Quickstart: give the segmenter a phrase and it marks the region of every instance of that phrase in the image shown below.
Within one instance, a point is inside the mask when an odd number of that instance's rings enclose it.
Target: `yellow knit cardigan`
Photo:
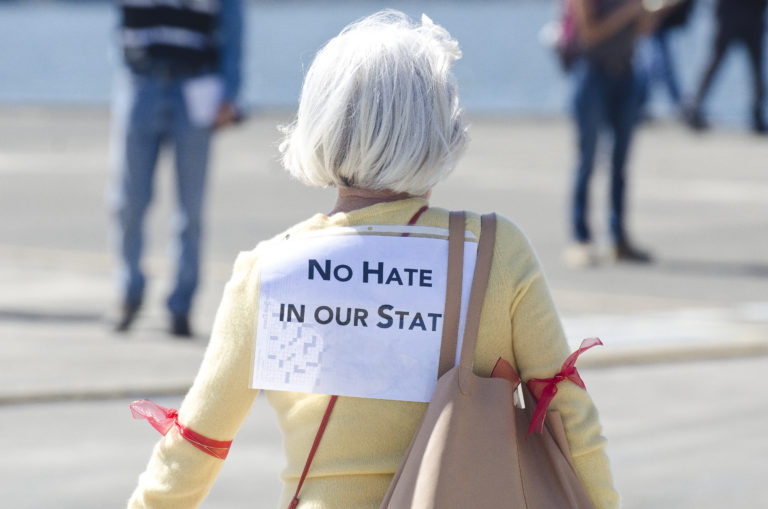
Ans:
[[[248,388],[253,353],[259,289],[258,258],[265,250],[280,249],[284,235],[336,226],[371,224],[405,224],[426,201],[415,198],[378,204],[358,210],[326,216],[319,214],[249,251],[240,254],[223,295],[202,366],[179,411],[180,423],[214,440],[233,440],[259,391]],[[481,376],[488,376],[499,356],[511,361],[524,380],[549,377],[558,372],[569,350],[539,262],[524,234],[510,221],[500,217],[492,268],[482,314],[474,371]],[[340,397],[302,490],[300,509],[377,508],[427,404]],[[158,442],[129,502],[129,508],[185,508],[198,506],[211,487],[223,463],[186,442],[174,428]],[[562,383],[550,409],[560,411],[577,471],[597,509],[617,508],[620,500],[614,488],[596,409],[587,393],[572,383]],[[287,466],[282,474],[284,485],[281,507],[288,507],[328,400],[328,396],[267,390],[267,398],[277,414],[287,454]],[[418,224],[447,228],[448,211],[431,207],[420,217]],[[479,215],[468,213],[467,228],[479,236]]]

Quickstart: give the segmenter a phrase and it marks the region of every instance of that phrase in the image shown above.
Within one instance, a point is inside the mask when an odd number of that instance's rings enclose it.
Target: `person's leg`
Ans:
[[[766,125],[764,115],[764,65],[763,61],[764,47],[764,23],[761,19],[760,22],[756,22],[745,35],[744,40],[748,52],[752,74],[753,90],[752,119],[752,129],[761,133],[766,131]]]
[[[667,89],[671,102],[676,109],[679,109],[681,105],[681,94],[675,70],[674,63],[669,46],[670,30],[660,30],[655,33],[653,38],[654,48],[654,66],[655,64],[654,72],[657,77],[663,81]]]
[[[124,71],[117,77],[113,111],[112,153],[113,173],[110,194],[110,203],[114,216],[113,237],[119,257],[118,277],[124,305],[123,314],[118,325],[118,330],[127,330],[143,298],[145,278],[141,268],[141,258],[143,247],[143,227],[145,215],[152,196],[153,180],[162,135],[159,118],[162,100],[160,90],[151,79],[138,77]]]
[[[578,159],[572,193],[571,224],[573,240],[584,243],[592,240],[588,220],[589,196],[589,185],[595,162],[599,130],[604,113],[603,99],[604,91],[604,86],[600,71],[587,63],[583,63],[574,72],[575,91],[573,106],[573,112],[577,136]]]
[[[602,86],[599,71],[586,62],[579,62],[573,73],[574,85],[573,108],[574,125],[576,129],[578,160],[575,170],[571,200],[571,230],[572,242],[563,253],[566,264],[573,267],[586,267],[596,264],[597,258],[591,243],[592,238],[588,222],[590,179],[594,168],[599,131],[603,119]]]
[[[177,90],[174,113],[173,135],[174,141],[178,208],[174,223],[176,242],[175,250],[176,270],[174,287],[167,301],[168,307],[174,318],[173,332],[182,335],[189,335],[188,324],[180,323],[186,321],[191,308],[193,296],[198,284],[202,227],[202,217],[211,132],[211,128],[196,126],[190,121],[181,91]]]
[[[607,95],[608,101],[608,120],[613,136],[613,147],[611,161],[610,202],[610,227],[615,256],[617,260],[622,260],[644,262],[650,261],[650,256],[632,246],[628,239],[625,228],[626,196],[626,170],[632,141],[637,121],[638,100],[637,81],[634,74],[631,70],[624,75],[612,79]]]
[[[702,112],[703,104],[711,84],[724,56],[726,51],[732,40],[734,35],[731,27],[720,25],[717,31],[709,61],[692,103],[687,108],[686,115],[686,119],[689,125],[695,129],[704,129],[708,127]]]
[[[638,86],[638,116],[639,120],[649,120],[651,115],[648,109],[658,77],[655,71],[655,62],[656,56],[654,52],[654,45],[651,36],[640,38],[635,46],[635,57],[636,71]]]

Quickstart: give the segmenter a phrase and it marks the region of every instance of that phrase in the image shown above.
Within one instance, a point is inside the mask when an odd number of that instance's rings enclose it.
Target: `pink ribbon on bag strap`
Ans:
[[[227,457],[232,441],[219,441],[211,439],[192,430],[179,423],[178,418],[178,411],[174,409],[167,409],[149,400],[144,399],[132,402],[129,406],[134,419],[146,419],[150,425],[163,435],[166,435],[173,426],[176,426],[181,436],[197,448],[210,455],[223,460]]]
[[[599,338],[589,338],[582,341],[580,347],[567,358],[563,364],[560,372],[553,377],[545,379],[531,379],[526,384],[532,394],[538,401],[529,427],[528,434],[542,432],[547,411],[552,400],[557,393],[557,385],[563,381],[569,381],[586,390],[585,384],[579,375],[575,365],[576,360],[585,351],[595,346],[604,344]]]

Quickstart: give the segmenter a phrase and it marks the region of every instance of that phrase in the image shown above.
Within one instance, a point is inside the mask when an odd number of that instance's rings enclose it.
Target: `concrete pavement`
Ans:
[[[634,239],[653,250],[658,262],[650,267],[604,265],[592,270],[568,270],[559,257],[566,240],[566,199],[573,151],[570,128],[566,120],[498,118],[471,118],[473,142],[456,173],[434,191],[433,205],[498,212],[515,220],[528,233],[542,260],[571,342],[597,334],[607,344],[579,360],[602,413],[626,507],[723,507],[760,507],[766,503],[759,479],[765,479],[767,443],[761,433],[768,421],[759,377],[768,364],[768,140],[735,131],[718,131],[698,137],[668,123],[649,126],[640,131],[632,162],[630,182],[630,223]],[[307,189],[289,180],[277,166],[277,124],[290,120],[288,115],[260,113],[239,129],[223,133],[217,141],[208,212],[205,277],[194,316],[195,340],[182,342],[168,338],[163,303],[169,269],[166,258],[172,199],[169,160],[159,170],[157,200],[149,218],[149,298],[136,326],[127,336],[110,333],[108,323],[117,303],[112,287],[105,201],[108,172],[108,115],[103,109],[3,108],[0,112],[0,388],[0,420],[13,445],[0,462],[0,471],[9,482],[11,507],[103,507],[121,505],[150,451],[154,430],[129,420],[126,403],[136,396],[165,395],[175,405],[196,373],[220,294],[236,254],[312,213],[330,209],[333,191]],[[273,418],[260,397],[243,435],[242,460],[234,451],[221,478],[205,507],[273,507],[280,451]],[[598,170],[593,187],[593,216],[599,232],[605,232],[606,172]],[[44,491],[25,489],[50,476],[61,476]]]

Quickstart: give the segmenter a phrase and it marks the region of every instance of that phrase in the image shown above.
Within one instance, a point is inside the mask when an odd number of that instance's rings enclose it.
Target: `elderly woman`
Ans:
[[[293,255],[293,238],[317,238],[331,231],[350,231],[359,226],[397,228],[410,224],[436,229],[447,229],[449,211],[427,206],[431,189],[454,168],[467,140],[450,65],[461,56],[456,40],[426,17],[417,26],[399,12],[383,11],[347,27],[318,53],[305,79],[297,119],[287,130],[281,149],[285,168],[305,184],[337,187],[339,200],[328,214],[319,213],[238,257],[223,297],[202,367],[178,414],[170,412],[175,424],[158,444],[130,502],[130,507],[193,507],[199,504],[213,484],[230,444],[249,411],[258,389],[252,388],[254,358],[264,321],[277,320],[259,308],[267,264]],[[424,402],[340,396],[301,491],[300,508],[378,508],[426,407]],[[511,221],[499,218],[489,285],[484,303],[474,366],[477,375],[489,376],[499,356],[511,361],[524,380],[553,376],[568,355],[568,347],[541,268],[525,236]],[[577,472],[596,508],[618,507],[596,409],[586,392],[574,384],[562,384],[551,406],[561,413]],[[277,413],[287,456],[282,507],[289,506],[329,400],[328,395],[267,389],[268,400]],[[351,271],[335,271],[319,257],[309,265],[310,277],[347,280]],[[402,273],[394,283],[432,286],[431,274]],[[308,319],[298,307],[279,309],[280,320]],[[468,212],[466,229],[479,236],[480,216]],[[356,328],[376,328],[372,317],[354,315]],[[421,321],[416,329],[436,328],[437,316]],[[398,325],[395,311],[379,323]],[[381,275],[369,268],[371,279]],[[414,328],[415,319],[404,327]]]

